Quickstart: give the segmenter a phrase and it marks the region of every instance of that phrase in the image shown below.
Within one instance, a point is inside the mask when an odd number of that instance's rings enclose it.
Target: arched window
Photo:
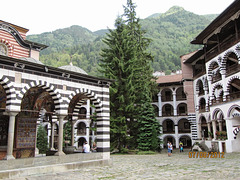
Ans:
[[[171,101],[173,100],[172,93],[173,92],[169,89],[163,89],[161,93],[162,102]]]
[[[86,108],[82,107],[81,107],[79,111],[79,118],[82,119],[86,118],[86,112],[87,114]]]
[[[199,104],[199,112],[205,112],[206,110],[206,102],[204,98],[201,98]]]
[[[204,92],[203,83],[200,79],[198,82],[199,94],[199,96],[204,95]]]
[[[162,108],[162,116],[173,116],[173,109],[172,105],[168,104],[165,104]]]
[[[7,56],[8,54],[8,50],[6,45],[2,43],[0,43],[0,55],[2,55]]]
[[[182,100],[186,100],[186,94],[184,92],[183,87],[181,87],[177,89],[176,94],[176,100],[178,101]]]
[[[177,109],[178,115],[187,115],[187,104],[186,103],[182,103],[178,105]]]
[[[77,135],[86,135],[86,124],[82,122],[80,122],[77,127]]]
[[[163,129],[163,133],[174,133],[175,129],[174,128],[174,122],[170,119],[166,119],[168,120],[164,120],[162,125]]]

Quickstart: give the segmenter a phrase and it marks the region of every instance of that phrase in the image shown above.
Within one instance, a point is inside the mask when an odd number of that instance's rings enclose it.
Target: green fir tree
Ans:
[[[110,90],[110,94],[111,124],[111,145],[112,149],[117,148],[120,152],[126,147],[126,143],[128,138],[127,133],[127,120],[132,116],[134,109],[135,96],[134,91],[134,86],[132,83],[133,76],[134,76],[132,68],[133,65],[132,60],[133,46],[128,37],[129,33],[124,22],[121,17],[116,19],[115,24],[116,30],[110,30],[106,38],[102,41],[109,47],[102,50],[101,56],[102,56],[100,67],[102,68],[100,72],[104,73],[105,77],[116,80],[111,84]]]
[[[137,119],[140,111],[139,108],[144,94],[149,98],[151,98],[150,90],[154,83],[152,75],[151,63],[153,58],[147,50],[147,48],[151,41],[150,39],[144,37],[145,31],[142,30],[138,18],[136,18],[135,6],[131,0],[127,0],[127,6],[124,6],[124,13],[122,17],[118,17],[115,22],[116,30],[110,30],[103,42],[107,45],[107,48],[103,49],[101,55],[102,57],[100,66],[101,68],[101,72],[108,78],[116,80],[111,84],[110,91],[110,96],[111,122],[110,126],[111,130],[111,149],[117,148],[121,152],[127,147],[136,148],[139,128]],[[148,91],[144,93],[143,87]]]
[[[39,149],[39,153],[41,154],[45,154],[48,149],[48,140],[47,133],[43,126],[41,124],[38,126],[37,137],[37,148]]]

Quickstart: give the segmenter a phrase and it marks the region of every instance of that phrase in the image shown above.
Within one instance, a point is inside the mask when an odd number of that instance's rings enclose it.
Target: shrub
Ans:
[[[48,140],[47,133],[43,126],[41,125],[39,125],[37,135],[37,148],[39,149],[39,153],[41,154],[45,154],[48,149]]]

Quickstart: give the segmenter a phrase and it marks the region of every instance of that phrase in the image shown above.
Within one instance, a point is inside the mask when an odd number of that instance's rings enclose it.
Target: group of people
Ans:
[[[90,148],[90,146],[86,140],[85,143],[83,145],[83,153],[97,152],[97,147],[95,142],[93,142],[93,144],[92,148]],[[89,150],[91,149],[91,151]]]
[[[169,140],[167,144],[168,152],[168,153],[169,158],[172,154],[173,146],[171,142]],[[180,141],[179,145],[180,153],[183,152],[183,143]]]

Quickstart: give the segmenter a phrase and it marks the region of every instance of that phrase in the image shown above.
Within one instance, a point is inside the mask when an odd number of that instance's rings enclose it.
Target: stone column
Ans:
[[[215,141],[217,138],[216,134],[217,130],[216,124],[216,120],[212,120],[213,132],[213,136]]]
[[[211,132],[211,129],[210,122],[207,123],[208,128],[208,132],[209,132]],[[208,133],[208,137],[211,139],[213,138],[211,137],[210,137],[209,133]]]
[[[15,159],[14,155],[13,157],[13,152],[14,136],[15,122],[15,118],[18,113],[19,112],[8,112],[9,118],[9,122],[8,135],[8,139],[7,154],[4,158],[6,160]]]
[[[226,101],[227,99],[227,95],[228,93],[226,85],[226,70],[225,69],[221,69],[220,73],[221,73],[223,88],[223,93],[224,91],[223,96],[223,101]]]
[[[176,92],[174,90],[173,95],[173,104],[174,112],[174,116],[177,116],[177,109],[176,105],[177,107],[176,102]]]
[[[88,120],[86,123],[86,139],[88,143],[89,143],[89,139],[90,131],[89,132],[90,122],[92,121]],[[90,145],[91,144],[89,144],[89,145]]]
[[[208,92],[208,88],[206,87],[204,87],[204,93],[206,104],[205,111],[208,112],[209,110],[209,105]]]
[[[159,91],[158,96],[158,100],[159,114],[160,118],[162,115],[162,104],[161,97],[161,93]]]
[[[51,122],[51,145],[50,150],[55,150],[54,147],[54,135],[55,135],[54,131],[54,127],[55,123],[53,122]]]
[[[89,119],[90,117],[90,99],[87,99],[87,103],[86,112],[86,118]]]
[[[71,131],[72,135],[71,133],[71,146],[74,146],[75,142],[75,138],[74,133],[75,135],[74,131],[75,133],[75,127],[74,126],[75,122],[73,121],[71,121],[71,129],[72,127]]]
[[[178,125],[175,125],[175,129],[176,143],[176,148],[179,148],[179,144],[178,133]]]
[[[57,152],[54,154],[58,156],[62,155],[66,155],[65,154],[63,151],[63,120],[65,116],[61,115],[58,116],[59,123],[59,127],[58,142],[58,152]]]
[[[218,120],[219,126],[219,131],[222,131],[222,120]]]
[[[198,123],[198,138],[201,139],[202,139],[202,132],[201,123]]]

